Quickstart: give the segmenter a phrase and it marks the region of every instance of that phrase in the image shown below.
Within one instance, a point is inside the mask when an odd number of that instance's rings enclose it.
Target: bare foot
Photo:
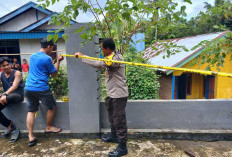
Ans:
[[[29,142],[34,140],[36,138],[33,136],[29,136]]]
[[[62,130],[63,129],[52,126],[48,126],[50,127],[47,127],[45,132],[48,133],[58,133],[62,131]]]

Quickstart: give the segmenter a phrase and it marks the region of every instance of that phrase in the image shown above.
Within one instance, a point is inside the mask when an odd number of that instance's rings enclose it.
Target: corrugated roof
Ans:
[[[191,50],[194,46],[198,45],[201,41],[208,40],[208,41],[212,40],[216,38],[220,38],[221,37],[227,33],[227,31],[223,31],[225,32],[219,32],[207,34],[200,35],[183,38],[172,39],[171,42],[174,43],[179,46],[185,46],[189,51],[187,52],[181,49],[181,51],[180,52],[170,56],[169,58],[165,57],[165,59],[162,57],[167,55],[167,52],[164,51],[164,46],[159,43],[155,43],[150,47],[143,51],[144,55],[144,58],[148,60],[151,63],[149,64],[156,65],[174,67],[178,66],[178,65],[195,54],[200,51],[203,47],[199,48],[196,50]],[[154,50],[154,48],[152,48],[152,46],[156,48],[158,50]]]

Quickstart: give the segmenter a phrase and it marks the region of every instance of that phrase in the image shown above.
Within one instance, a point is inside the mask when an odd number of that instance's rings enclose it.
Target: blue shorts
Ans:
[[[48,110],[53,110],[56,105],[56,102],[52,92],[50,91],[52,90],[40,91],[30,91],[26,90],[25,94],[27,102],[28,112],[37,112],[39,108],[39,101],[41,101],[43,105],[47,106],[48,108]]]

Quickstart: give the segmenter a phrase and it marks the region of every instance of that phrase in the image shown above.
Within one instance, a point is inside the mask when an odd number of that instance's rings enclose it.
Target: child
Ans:
[[[20,64],[18,64],[18,62],[17,58],[13,58],[13,63],[11,67],[11,68],[16,70],[21,71],[21,70],[20,67],[21,69]]]
[[[23,59],[23,66],[22,64],[23,73],[28,73],[29,69],[29,65],[27,64],[27,60],[25,59]]]

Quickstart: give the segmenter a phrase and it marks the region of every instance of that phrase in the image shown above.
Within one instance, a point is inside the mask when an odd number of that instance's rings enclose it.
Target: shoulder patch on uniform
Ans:
[[[115,55],[115,53],[112,53],[111,55],[104,57],[104,59],[113,60],[113,58]],[[108,61],[104,61],[107,66],[111,66],[112,64],[112,62]]]

